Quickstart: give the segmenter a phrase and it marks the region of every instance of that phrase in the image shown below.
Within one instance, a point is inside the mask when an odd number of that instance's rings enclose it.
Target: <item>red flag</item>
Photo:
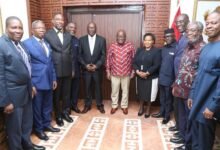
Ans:
[[[176,25],[176,20],[177,18],[181,13],[180,5],[178,5],[178,8],[174,17],[172,24],[172,29],[173,27],[175,34],[177,42],[178,41],[180,37],[180,33],[177,28]]]

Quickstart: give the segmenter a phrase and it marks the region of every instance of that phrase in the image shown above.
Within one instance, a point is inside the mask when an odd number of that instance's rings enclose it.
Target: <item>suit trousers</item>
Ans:
[[[179,119],[178,115],[179,117],[178,110],[178,103],[179,101],[177,97],[174,97],[173,100],[174,100],[173,103],[174,113],[174,117],[176,124],[177,129],[179,129],[179,120],[178,117]]]
[[[169,86],[165,86],[161,85],[159,86],[160,90],[160,105],[161,103],[160,111],[160,115],[161,113],[163,117],[166,118],[170,118],[170,114],[172,110],[172,97],[173,99],[172,92],[172,88]]]
[[[71,106],[75,107],[76,105],[77,107],[78,101],[79,92],[80,84],[80,77],[76,77],[75,79],[75,76],[72,80],[72,84],[71,91],[72,91],[71,94]]]
[[[112,108],[116,108],[118,107],[118,103],[120,87],[121,86],[122,91],[121,108],[127,108],[128,106],[129,90],[130,80],[130,76],[118,77],[120,76],[111,76],[111,86],[112,90],[111,94],[112,104]]]
[[[209,124],[207,124],[201,123],[196,120],[193,120],[192,123],[192,150],[212,150],[214,144],[215,136],[216,123],[215,120],[210,120]]]
[[[189,113],[190,111],[187,105],[187,99],[180,98],[176,98],[178,99],[178,111],[179,130],[182,137],[185,141],[186,144],[191,145],[191,139],[192,135],[190,131],[191,125],[191,123],[188,119]]]
[[[86,96],[85,101],[85,106],[91,106],[92,104],[92,92],[95,85],[96,106],[97,104],[97,106],[101,106],[103,105],[102,102],[101,84],[101,82],[102,76],[100,71],[91,72],[85,71],[83,73],[83,76],[85,84],[85,92]]]
[[[54,92],[54,97],[55,113],[56,117],[60,117],[61,115],[61,113],[68,113],[68,111],[70,107],[70,99],[71,83],[71,77],[58,77],[57,80],[57,87],[55,91]],[[61,107],[60,104],[60,100],[61,102]]]
[[[32,100],[29,100],[27,104],[26,104],[21,107],[14,108],[14,110],[11,114],[7,114],[5,115],[6,131],[8,138],[8,144],[9,150],[23,150],[23,149],[27,150],[31,148],[32,147],[32,143],[30,137],[32,129],[33,121],[32,102]]]
[[[51,120],[52,106],[53,102],[52,101],[52,97],[53,91],[51,90],[37,90],[37,94],[35,96],[33,100],[33,116],[34,122],[33,120],[34,130],[38,132],[42,132],[44,129],[45,128],[50,126]]]

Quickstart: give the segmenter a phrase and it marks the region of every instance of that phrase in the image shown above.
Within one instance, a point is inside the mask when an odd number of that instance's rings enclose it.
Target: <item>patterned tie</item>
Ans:
[[[45,55],[48,56],[47,53],[46,46],[45,48],[44,42],[45,41],[41,40],[39,42],[44,51]]]
[[[29,74],[31,77],[31,66],[29,61],[28,56],[24,50],[24,49],[19,46],[18,42],[15,42],[16,47],[20,55],[21,55],[24,62],[27,68],[28,68]]]

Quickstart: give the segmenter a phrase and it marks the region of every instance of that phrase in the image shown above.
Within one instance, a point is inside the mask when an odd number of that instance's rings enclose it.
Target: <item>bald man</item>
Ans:
[[[130,78],[134,78],[134,72],[132,69],[132,61],[134,57],[135,53],[135,49],[132,43],[128,42],[126,42],[126,32],[122,29],[117,32],[116,37],[116,42],[111,44],[111,45],[107,52],[107,56],[106,67],[107,77],[111,82],[112,92],[111,90],[112,108],[110,113],[113,114],[117,111],[118,107],[118,103],[120,86],[121,86],[122,90],[121,109],[126,116],[128,113],[128,104],[129,92]]]
[[[105,113],[104,106],[102,102],[101,84],[102,76],[102,67],[105,61],[106,47],[106,39],[96,34],[96,29],[97,31],[96,25],[94,22],[90,22],[87,26],[87,30],[88,34],[80,38],[79,55],[80,53],[79,60],[82,66],[83,75],[85,83],[85,91],[86,95],[85,102],[85,106],[82,112],[82,113],[86,113],[91,109],[92,101],[92,93],[93,89],[92,85],[95,85],[95,92],[97,109],[102,113]],[[95,84],[92,83],[94,82]]]

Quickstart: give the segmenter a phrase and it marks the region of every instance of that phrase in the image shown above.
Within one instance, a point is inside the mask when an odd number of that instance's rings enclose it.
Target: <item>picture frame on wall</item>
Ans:
[[[205,28],[205,25],[204,16],[207,11],[211,11],[210,12],[216,9],[216,7],[220,6],[220,0],[195,0],[195,4],[194,7],[195,5],[193,16],[193,20],[199,21],[203,23],[203,24]],[[205,41],[207,41],[207,37],[205,35],[203,36]]]

